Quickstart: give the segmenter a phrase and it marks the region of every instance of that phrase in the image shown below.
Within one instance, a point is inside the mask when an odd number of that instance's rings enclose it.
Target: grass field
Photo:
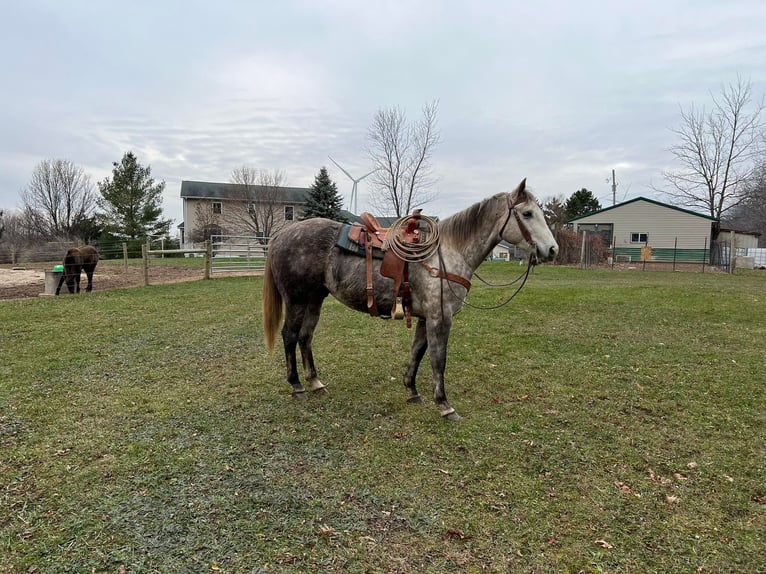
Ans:
[[[280,353],[268,357],[263,348],[260,311],[261,278],[243,277],[93,293],[87,296],[0,302],[0,572],[401,572],[763,572],[766,568],[766,275],[612,272],[545,267],[536,269],[523,292],[508,306],[496,311],[464,310],[455,320],[448,357],[447,394],[464,419],[458,424],[442,421],[434,405],[407,405],[401,381],[411,334],[402,323],[369,318],[328,299],[315,341],[318,368],[331,394],[301,402],[290,400]],[[476,304],[500,303],[510,291],[476,285],[469,298]],[[503,280],[520,268],[497,262],[479,270],[486,279]],[[421,370],[420,387],[425,396],[430,385],[427,361]]]

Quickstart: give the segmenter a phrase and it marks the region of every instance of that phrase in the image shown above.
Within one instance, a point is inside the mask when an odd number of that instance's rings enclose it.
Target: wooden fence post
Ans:
[[[128,271],[128,251],[127,244],[128,243],[124,242],[122,243],[122,247],[124,266],[124,272],[127,273]]]
[[[732,275],[735,270],[735,261],[736,239],[736,235],[734,229],[730,233],[730,238],[729,261],[729,271]]]
[[[212,244],[209,239],[205,241],[205,260],[204,279],[210,279],[210,272],[212,264]]]
[[[149,261],[148,263],[149,254],[148,253],[150,246],[149,240],[144,244],[142,244],[142,254],[144,277],[144,285],[147,286],[149,285]]]

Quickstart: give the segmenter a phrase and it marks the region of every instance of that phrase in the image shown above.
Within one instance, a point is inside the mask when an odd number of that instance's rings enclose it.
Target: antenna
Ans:
[[[332,157],[328,156],[328,157],[349,179],[353,182],[351,195],[349,203],[349,210],[351,210],[353,204],[353,212],[356,216],[358,209],[358,192],[357,194],[358,183],[376,171],[377,169],[373,170],[359,178],[355,179],[351,174],[333,159]]]

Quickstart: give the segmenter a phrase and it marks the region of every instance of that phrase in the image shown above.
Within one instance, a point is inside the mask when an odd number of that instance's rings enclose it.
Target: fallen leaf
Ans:
[[[464,540],[468,538],[463,532],[457,529],[449,529],[446,533],[446,538],[452,540]]]
[[[668,486],[672,484],[672,480],[655,474],[654,472],[650,467],[649,472],[649,476],[651,480],[663,486]]]
[[[692,461],[687,464],[687,467],[690,469],[694,469],[698,467],[697,463]]]
[[[632,489],[626,484],[622,482],[614,482],[615,485],[621,492],[630,494],[631,492],[632,494]]]
[[[335,529],[325,524],[321,524],[318,530],[318,534],[323,537],[331,537],[335,535],[336,533]]]
[[[666,502],[669,504],[674,504],[679,502],[679,498],[677,496],[673,495],[669,495],[667,496],[666,497]]]
[[[688,477],[686,477],[676,472],[673,476],[679,481],[684,481],[688,480]]]
[[[766,504],[766,496],[757,495],[753,495],[754,496],[750,499],[753,501],[759,504]]]
[[[607,541],[602,539],[597,539],[594,543],[599,546],[606,549],[612,549],[613,545],[608,542]]]

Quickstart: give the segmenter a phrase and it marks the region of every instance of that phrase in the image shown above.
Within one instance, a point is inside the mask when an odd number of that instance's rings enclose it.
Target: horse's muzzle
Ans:
[[[553,260],[556,256],[558,252],[558,245],[554,245],[549,247],[547,251],[543,247],[537,246],[535,250],[532,253],[530,259],[531,264],[534,265],[547,261]]]

